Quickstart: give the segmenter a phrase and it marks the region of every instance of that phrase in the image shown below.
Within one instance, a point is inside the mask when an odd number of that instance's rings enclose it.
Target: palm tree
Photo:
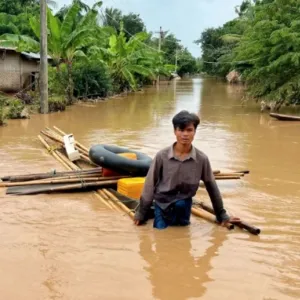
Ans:
[[[115,28],[118,32],[120,28],[120,23],[122,20],[122,13],[119,9],[111,8],[106,8],[101,18],[102,20],[103,26],[109,26]]]

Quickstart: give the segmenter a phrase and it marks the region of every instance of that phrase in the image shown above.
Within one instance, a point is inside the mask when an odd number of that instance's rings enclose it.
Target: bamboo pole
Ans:
[[[246,175],[243,173],[220,173],[215,175],[216,177],[220,177],[224,176],[227,177],[225,176],[231,177],[231,176],[235,177],[239,176],[237,177],[243,177]]]
[[[72,170],[72,168],[67,164],[59,157],[55,151],[51,150],[51,149],[48,143],[39,135],[38,137],[39,139],[49,152],[52,155],[60,162],[69,170]]]
[[[44,180],[37,180],[22,182],[0,182],[0,187],[4,187],[23,186],[38,185],[49,184],[53,184],[70,183],[89,182],[94,182],[101,181],[103,182],[113,180],[117,180],[113,177],[110,178],[106,177],[77,177],[79,178],[75,178],[67,179],[69,178],[64,179]]]
[[[63,140],[63,136],[67,134],[60,135],[56,132],[49,128],[46,128],[46,129],[49,133],[51,135],[56,139],[62,143],[64,143]],[[79,151],[88,156],[89,154],[89,152],[86,147],[85,147],[80,144],[82,146],[78,146],[75,140],[75,149],[76,147]],[[85,148],[82,148],[83,147]]]
[[[61,140],[59,137],[57,137],[50,133],[45,131],[46,130],[41,130],[41,133],[51,139],[58,143],[63,144],[62,138]]]
[[[80,170],[80,168],[72,162],[66,157],[61,153],[57,151],[56,150],[57,155],[64,161],[65,161],[66,164],[69,165],[71,169],[76,170]]]
[[[71,167],[68,165],[61,159],[59,157],[56,153],[52,152],[53,151],[50,152],[50,147],[46,142],[41,136],[38,136],[40,140],[48,150],[52,155],[68,169],[74,170],[75,169],[77,173],[77,171],[74,166]],[[106,201],[96,192],[98,191],[93,191],[93,193],[101,202],[105,204],[108,208],[113,209],[113,208],[108,201]],[[83,170],[82,172],[84,172]]]
[[[113,199],[118,206],[127,214],[133,219],[134,219],[134,213],[126,206],[116,197],[110,192],[106,189],[103,189],[103,191],[109,198]]]
[[[218,180],[237,180],[242,178],[239,176],[215,176],[215,179]]]
[[[43,134],[59,143],[64,146],[64,144],[63,137],[59,135],[54,131],[49,128],[46,128],[46,131],[41,131]],[[89,154],[88,151],[82,149],[75,144],[75,148],[81,153],[79,154],[86,156],[84,157],[88,157]],[[89,162],[92,164],[93,164],[90,160]]]
[[[196,216],[206,220],[213,223],[217,223],[216,221],[216,217],[212,214],[202,209],[197,208],[193,207],[192,206],[191,212],[192,210],[192,214]],[[234,229],[234,225],[232,224],[225,224],[226,228],[230,230]]]
[[[46,128],[48,132],[44,131],[40,131],[49,138],[54,140],[55,141],[59,143],[65,148],[65,145],[62,137],[58,136],[55,132],[48,128]],[[75,148],[79,151],[80,155],[80,158],[93,166],[97,166],[95,167],[99,166],[90,160],[88,151],[82,149],[76,145],[75,144]]]
[[[1,178],[2,181],[15,182],[27,181],[32,180],[39,180],[51,178],[71,178],[75,176],[77,177],[80,176],[97,176],[101,175],[101,168],[96,168],[94,169],[85,170],[73,171],[74,170],[63,172],[40,173],[30,174],[16,175],[6,176]]]
[[[103,199],[99,193],[95,192],[94,191],[94,195],[107,207],[112,210],[113,210],[113,208],[109,202]]]
[[[115,210],[119,212],[121,212],[121,210],[115,203],[115,201],[111,201],[113,200],[108,197],[107,196],[103,191],[104,190],[99,189],[98,191],[97,189],[97,193],[110,204],[113,208]]]
[[[55,135],[57,134],[50,129],[46,129],[50,132],[42,131],[40,132],[49,138],[59,143],[65,148],[65,145],[62,137]],[[81,159],[82,159],[90,164],[94,166],[98,166],[96,164],[92,162],[88,156],[88,152],[84,151],[81,149],[75,146],[76,149],[79,150]]]
[[[107,181],[105,182],[101,181],[90,183],[71,184],[62,186],[56,187],[45,188],[43,191],[39,190],[40,191],[35,191],[33,190],[25,193],[23,193],[27,195],[34,194],[44,192],[56,192],[72,190],[88,187],[96,187],[105,186],[114,185],[118,182],[115,180],[111,180],[113,181]]]
[[[64,161],[64,163],[68,165],[71,169],[80,170],[80,168],[73,163],[60,153],[59,151],[55,150],[54,151],[60,158],[60,159]]]
[[[89,150],[83,145],[77,141],[75,139],[75,144],[84,150],[88,153],[89,153]],[[59,127],[54,126],[52,127],[62,135],[66,135],[67,134],[58,128]]]
[[[234,223],[237,224],[235,225],[250,232],[251,234],[258,235],[260,234],[261,230],[258,228],[243,221],[242,221],[238,223]],[[213,214],[215,214],[213,208],[209,205],[203,202],[196,202],[196,204],[200,206],[204,210]]]

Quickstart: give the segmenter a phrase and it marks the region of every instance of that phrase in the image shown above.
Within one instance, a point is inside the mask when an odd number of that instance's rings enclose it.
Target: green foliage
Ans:
[[[5,124],[6,116],[6,98],[1,96],[0,94],[0,126],[3,126]]]
[[[201,44],[203,55],[202,54],[203,66],[203,72],[205,72],[212,75],[224,77],[234,67],[233,60],[233,51],[239,42],[243,33],[247,27],[247,21],[243,19],[239,19],[228,22],[221,27],[217,28],[210,28],[204,31],[201,36],[200,40],[194,41],[198,44]]]
[[[252,1],[248,0],[243,2],[241,6],[237,8],[238,18],[232,21],[227,23],[222,27],[208,29],[202,33],[201,39],[196,42],[201,44],[203,52],[203,70],[211,75],[224,76],[230,71],[234,69],[240,72],[247,85],[249,94],[255,98],[274,101],[278,110],[282,104],[300,104],[300,78],[299,74],[300,68],[300,16],[298,13],[300,9],[300,0],[268,0]]]
[[[300,68],[300,17],[298,13],[300,6],[300,0],[277,0],[275,1],[265,1],[257,4],[255,8],[255,18],[249,23],[249,28],[245,33],[235,51],[235,61],[248,61],[248,64],[243,66],[241,70],[245,79],[249,85],[249,91],[251,95],[257,98],[262,98],[276,102],[278,109],[283,103],[292,104],[296,104],[300,103],[300,78],[299,74]]]
[[[49,67],[48,70],[48,81],[49,93],[51,96],[54,95],[65,95],[67,90],[68,82],[68,75],[66,65],[62,65],[59,70],[55,67]]]
[[[118,92],[128,89],[136,90],[142,83],[154,81],[158,75],[164,75],[169,78],[175,70],[175,62],[177,57],[178,66],[177,70],[181,74],[194,72],[197,68],[195,59],[179,42],[174,35],[167,36],[162,42],[162,53],[157,51],[157,40],[152,38],[151,34],[147,33],[144,22],[139,15],[132,13],[124,15],[117,9],[106,9],[102,19],[103,27],[99,23],[100,18],[98,8],[102,5],[101,1],[95,3],[93,7],[90,7],[80,0],[73,0],[71,5],[62,7],[55,16],[50,8],[47,13],[48,24],[48,54],[52,59],[49,69],[49,91],[51,97],[57,99],[57,95],[67,95],[69,105],[73,100],[73,96],[83,96],[94,94],[105,97],[111,90]],[[40,34],[39,1],[35,0],[17,0],[15,10],[21,2],[22,9],[13,11],[13,8],[7,9],[4,13],[0,13],[0,38],[2,46],[15,47],[19,51],[40,52]]]
[[[63,95],[58,95],[54,96],[50,96],[49,99],[49,111],[51,112],[64,111],[66,109],[67,105],[67,101]]]
[[[8,14],[15,15],[16,15],[22,12],[22,10],[21,1],[15,1],[1,0],[0,3],[0,12],[4,12]]]
[[[144,22],[142,20],[138,14],[130,13],[128,14],[123,16],[122,20],[124,25],[124,29],[126,30],[125,35],[128,38],[126,39],[130,39],[131,36],[136,34],[140,32],[142,32],[146,30]]]
[[[19,32],[17,27],[13,24],[11,23],[7,23],[9,24],[0,24],[0,35],[7,33],[12,34],[17,34]]]
[[[184,49],[178,53],[178,68],[177,72],[179,76],[183,76],[185,74],[193,74],[197,72],[197,62],[196,60],[187,49]]]
[[[146,29],[145,25],[143,21],[138,14],[130,13],[126,15],[123,15],[121,11],[119,9],[111,8],[106,8],[102,17],[102,21],[104,26],[109,26],[115,29],[118,35],[121,31],[121,23],[123,23],[124,34],[127,40],[128,40],[134,35],[140,32],[146,31]]]
[[[29,18],[35,15],[32,13],[21,13],[17,15],[12,15],[5,13],[1,12],[3,13],[0,13],[0,35],[5,34],[12,34],[27,35],[33,38],[34,34],[29,24]]]
[[[161,45],[162,57],[162,62],[166,65],[173,66],[171,72],[176,72],[181,76],[185,74],[190,73],[190,74],[195,73],[196,69],[196,60],[187,49],[183,47],[179,40],[176,38],[174,34],[168,34],[163,37]],[[146,42],[153,48],[156,48],[158,44],[158,38],[152,38],[151,40]],[[177,56],[177,71],[175,66],[176,62],[176,54]]]
[[[17,99],[13,99],[9,100],[9,107],[7,115],[8,118],[13,119],[17,119],[21,118],[21,113],[23,110],[25,106],[23,102],[21,100]]]
[[[74,66],[73,74],[74,86],[75,86],[74,93],[75,97],[106,97],[112,89],[112,84],[110,76],[108,71],[104,64],[100,62],[90,62],[88,63],[79,63]]]
[[[143,46],[143,43],[148,36],[148,34],[144,32],[139,33],[132,37],[127,41],[124,33],[121,29],[120,35],[112,34],[109,40],[109,46],[106,57],[108,66],[114,83],[119,90],[127,89],[130,88],[134,90],[137,88],[137,79],[138,77],[154,79],[159,65],[159,54],[155,51]]]

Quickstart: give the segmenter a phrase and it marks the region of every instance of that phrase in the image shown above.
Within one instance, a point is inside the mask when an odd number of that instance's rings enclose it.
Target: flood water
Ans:
[[[162,300],[201,299],[288,299],[300,299],[300,123],[281,122],[260,113],[253,103],[241,104],[242,92],[240,88],[209,79],[196,78],[178,81],[169,85],[148,88],[141,92],[95,104],[76,105],[68,108],[66,112],[47,115],[35,115],[29,120],[14,120],[8,122],[8,126],[0,128],[0,175],[46,172],[53,169],[65,170],[44,148],[36,137],[44,127],[56,126],[74,135],[77,140],[89,147],[98,143],[117,144],[142,151],[153,157],[158,150],[173,143],[174,138],[171,120],[174,114],[183,109],[198,113],[202,119],[193,144],[208,155],[214,169],[235,171],[248,169],[252,172],[240,181],[218,182],[226,208],[230,214],[238,216],[262,229],[261,236],[253,236],[238,229],[231,231],[193,217],[191,226],[187,228],[172,228],[162,231],[153,230],[151,221],[144,227],[135,227],[128,216],[108,210],[90,193],[54,194],[44,194],[33,196],[7,196],[4,189],[0,189],[0,299],[24,300],[49,299],[95,300],[102,299],[158,299]],[[210,201],[204,188],[200,189],[197,197],[202,200]]]

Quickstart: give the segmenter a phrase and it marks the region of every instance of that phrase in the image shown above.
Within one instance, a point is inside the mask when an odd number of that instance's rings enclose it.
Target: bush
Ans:
[[[68,78],[67,74],[66,67],[65,65],[61,65],[59,70],[55,67],[49,67],[48,75],[49,95],[65,95],[66,93],[67,88],[68,84]]]
[[[67,103],[67,102],[64,96],[52,96],[54,97],[49,97],[49,112],[64,111],[66,109]]]
[[[6,99],[5,99],[1,97],[0,98],[0,126],[4,125],[5,124],[6,114],[5,109],[6,103]]]
[[[107,69],[104,65],[98,62],[91,62],[86,64],[78,64],[80,63],[74,65],[73,73],[74,89],[74,96],[78,98],[83,97],[106,97],[112,89],[112,82]]]
[[[7,117],[11,119],[16,119],[21,118],[21,114],[25,106],[22,102],[21,100],[17,99],[11,99],[8,104],[9,106]]]

